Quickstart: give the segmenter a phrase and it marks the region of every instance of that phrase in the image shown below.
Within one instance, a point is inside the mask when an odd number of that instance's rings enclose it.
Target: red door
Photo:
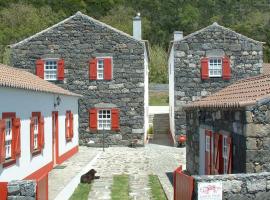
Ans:
[[[52,151],[53,165],[55,166],[57,164],[58,152],[58,113],[57,111],[53,111],[52,116],[52,138],[53,142],[52,147]]]
[[[212,131],[206,130],[205,131],[205,175],[210,175],[212,170],[211,171],[212,165]]]

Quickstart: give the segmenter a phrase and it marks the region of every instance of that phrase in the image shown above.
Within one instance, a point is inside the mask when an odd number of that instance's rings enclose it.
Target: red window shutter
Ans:
[[[12,126],[13,124],[12,129],[12,158],[15,159],[16,159],[17,156],[20,156],[21,152],[20,135],[20,129],[21,127],[20,118],[12,118]]]
[[[64,75],[65,77],[64,72],[64,61],[65,60],[61,59],[59,61],[58,59],[57,66],[57,74],[58,80],[64,80]]]
[[[69,138],[69,129],[68,125],[69,117],[69,112],[66,112],[65,125],[65,136],[68,141]]]
[[[90,108],[89,115],[89,124],[90,130],[97,130],[97,110],[96,108],[92,108],[91,110]]]
[[[222,60],[222,76],[224,80],[229,80],[231,77],[231,72],[230,63],[230,59],[228,57],[224,57]]]
[[[114,130],[115,131],[119,130],[119,109],[113,108],[111,111],[111,118],[112,116],[111,123],[111,130]]]
[[[216,133],[214,135],[214,155],[213,164],[213,168],[214,174],[219,174],[219,153],[220,155],[219,148],[219,135],[220,134]]]
[[[74,113],[70,112],[70,138],[73,138],[73,133],[74,135],[73,130],[74,132],[73,127],[73,114]]]
[[[30,119],[30,152],[33,153],[34,151],[34,119],[32,116]]]
[[[223,155],[223,151],[222,147],[223,137],[220,133],[219,136],[219,150],[218,148],[219,154],[219,174],[223,174],[224,170],[223,164],[224,166]]]
[[[202,58],[201,61],[201,79],[204,80],[209,79],[209,71],[208,62],[208,58]]]
[[[227,174],[231,174],[232,172],[232,141],[231,137],[228,136],[227,138],[228,152],[228,163],[227,170]]]
[[[110,58],[105,58],[104,61],[104,80],[111,80],[112,78],[112,59]]]
[[[6,154],[5,149],[5,120],[0,120],[0,163],[4,163],[5,161],[5,152]]]
[[[90,60],[89,63],[89,79],[92,80],[96,80],[97,78],[97,60],[98,59],[94,58]]]
[[[38,59],[36,62],[36,75],[43,79],[44,79],[44,61],[42,59]]]
[[[38,135],[38,144],[39,150],[42,150],[44,147],[44,118],[45,117],[41,116],[39,117],[38,128],[39,128],[38,132],[39,130]]]

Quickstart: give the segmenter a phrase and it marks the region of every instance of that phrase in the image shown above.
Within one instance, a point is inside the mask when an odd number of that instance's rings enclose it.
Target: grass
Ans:
[[[91,184],[84,184],[80,183],[75,190],[73,194],[69,200],[87,200],[88,198],[89,193],[91,188]]]
[[[129,200],[129,179],[128,175],[117,175],[113,177],[113,184],[111,190],[111,194],[112,200]]]
[[[167,200],[166,196],[164,192],[158,177],[155,175],[149,175],[149,185],[151,189],[151,193],[153,200]]]
[[[150,92],[149,95],[149,105],[152,106],[168,106],[169,104],[169,97],[167,92]]]

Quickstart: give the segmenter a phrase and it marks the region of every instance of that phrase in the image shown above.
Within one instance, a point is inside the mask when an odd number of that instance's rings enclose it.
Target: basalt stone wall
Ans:
[[[233,31],[218,25],[215,23],[202,30],[194,33],[179,41],[174,42],[173,49],[174,47],[174,78],[175,86],[174,84],[175,97],[174,95],[175,103],[175,134],[185,133],[185,115],[182,107],[187,103],[201,98],[219,90],[225,87],[239,79],[260,74],[263,61],[263,53],[262,44],[239,34]],[[230,58],[231,68],[231,79],[226,81],[221,78],[210,78],[207,80],[201,80],[201,67],[200,60],[204,57],[222,57],[226,56]]]
[[[200,140],[199,129],[209,129],[218,133],[226,132],[231,134],[233,144],[232,165],[232,173],[247,173],[262,172],[266,171],[270,172],[270,99],[264,99],[257,102],[256,105],[240,109],[228,109],[224,110],[212,109],[202,109],[186,110],[187,134],[187,145],[186,149],[187,169],[191,174],[199,174],[199,158]]]
[[[36,198],[36,183],[35,181],[27,180],[15,180],[17,181],[12,181],[8,183],[8,198],[6,199],[11,200],[35,200]]]
[[[197,200],[198,198],[198,184],[201,183],[222,182],[222,188],[223,192],[222,199],[235,200],[254,200],[252,199],[260,200],[264,200],[269,199],[270,195],[270,172],[261,172],[263,173],[241,174],[222,175],[204,176],[193,176],[194,180],[194,199]]]
[[[121,32],[113,29],[78,12],[77,14],[61,23],[31,38],[26,41],[11,47],[11,61],[13,66],[26,69],[35,74],[35,61],[40,58],[63,58],[65,62],[65,78],[63,82],[58,81],[56,84],[73,92],[83,95],[79,100],[79,126],[80,140],[81,144],[86,144],[89,140],[93,140],[97,143],[102,143],[102,134],[89,131],[89,109],[100,103],[117,106],[120,110],[120,132],[106,131],[105,136],[105,141],[107,144],[128,145],[132,139],[137,139],[143,143],[144,123],[144,44]],[[113,57],[113,77],[111,81],[98,80],[94,81],[89,80],[89,60],[93,57],[98,57],[101,56],[109,56]]]

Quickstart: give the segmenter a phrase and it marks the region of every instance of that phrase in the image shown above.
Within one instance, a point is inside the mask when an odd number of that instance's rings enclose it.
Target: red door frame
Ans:
[[[212,170],[212,131],[208,130],[205,130],[205,175],[210,175]],[[207,149],[207,137],[209,137],[209,149]]]
[[[59,154],[58,149],[59,148],[58,133],[59,129],[58,124],[58,111],[53,111],[52,114],[52,142],[53,140],[52,145],[52,161],[54,165],[54,166],[58,164],[58,158]]]

